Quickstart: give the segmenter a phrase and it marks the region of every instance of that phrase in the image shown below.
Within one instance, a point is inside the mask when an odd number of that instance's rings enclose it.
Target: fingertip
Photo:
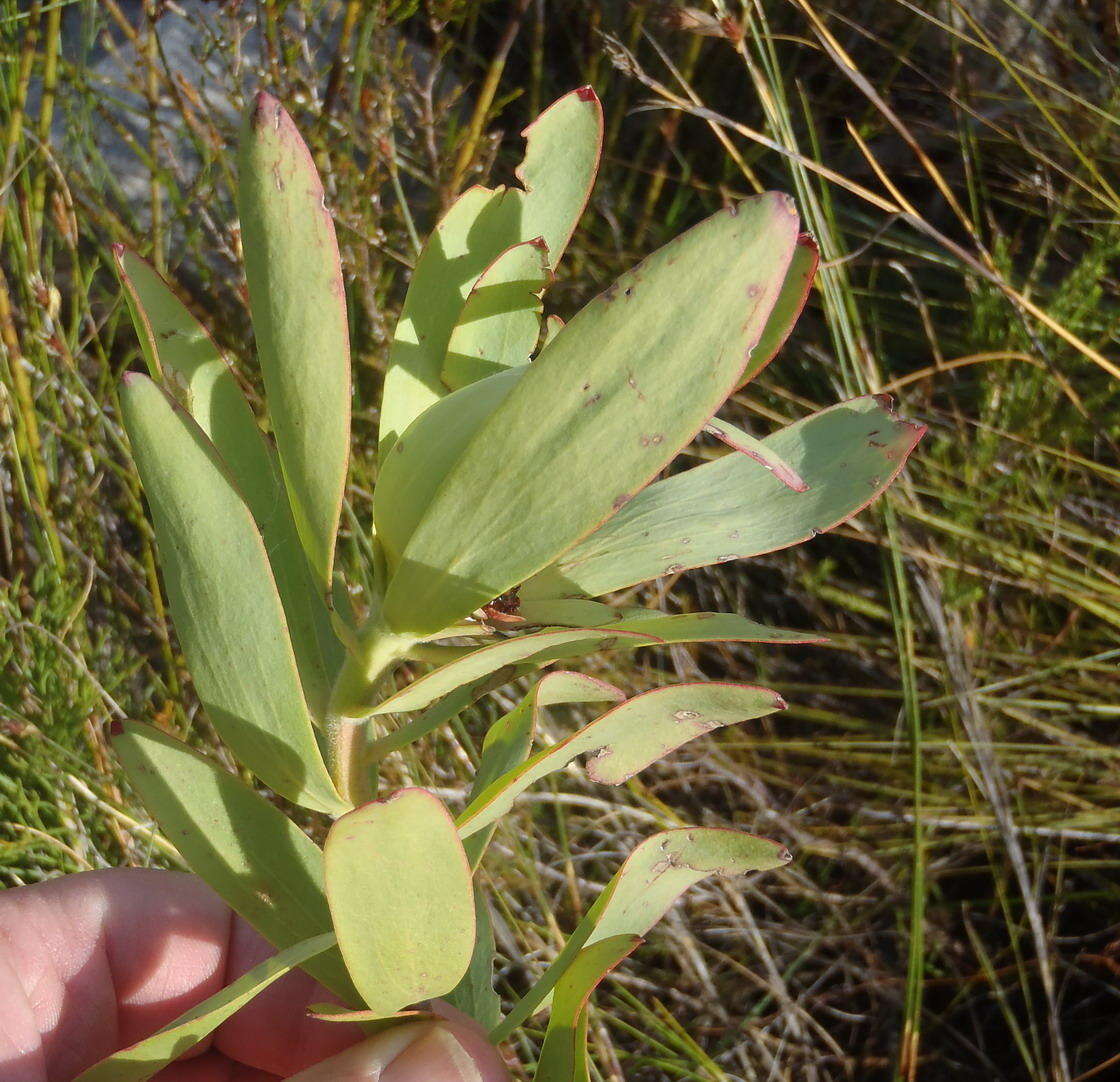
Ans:
[[[425,1034],[408,1047],[383,1072],[380,1082],[485,1082],[474,1058],[453,1032],[445,1026],[435,1025]]]

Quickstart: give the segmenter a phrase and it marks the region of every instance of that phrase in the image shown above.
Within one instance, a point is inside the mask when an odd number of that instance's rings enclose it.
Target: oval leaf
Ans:
[[[465,449],[415,530],[386,595],[383,618],[397,632],[432,633],[460,619],[536,572],[631,500],[703,426],[735,386],[775,302],[796,241],[797,216],[789,197],[771,192],[712,217],[665,246],[583,309],[541,354]],[[702,306],[687,302],[702,296]]]
[[[238,205],[247,284],[256,343],[282,470],[300,537],[324,597],[330,588],[335,542],[345,487],[350,437],[350,355],[345,294],[334,224],[325,204],[325,194],[312,157],[288,114],[275,99],[263,92],[257,96],[242,133],[238,164]]]
[[[845,402],[798,421],[765,439],[765,446],[793,468],[810,487],[803,493],[795,492],[742,456],[731,454],[650,485],[609,522],[522,588],[523,597],[596,596],[685,569],[754,556],[794,545],[835,527],[868,505],[891,484],[926,429],[898,417],[886,396],[870,396]]]
[[[386,1017],[412,1004],[450,992],[466,972],[474,945],[475,917],[470,868],[451,819],[443,805],[428,791],[406,788],[384,802],[367,804],[337,820],[328,834],[324,850],[327,895],[341,951],[355,985],[371,1011]]]
[[[517,706],[492,725],[485,736],[479,766],[474,778],[468,801],[469,806],[482,797],[489,787],[519,770],[528,758],[541,713],[546,708],[562,704],[620,702],[626,697],[620,689],[595,678],[574,672],[556,671],[543,676]],[[489,843],[493,830],[472,833],[463,843],[472,867],[477,867]]]
[[[409,540],[447,474],[478,430],[500,404],[521,377],[522,369],[512,369],[478,380],[438,401],[418,417],[384,457],[374,492],[374,523],[376,532],[392,567],[396,567]]]
[[[338,794],[323,763],[301,687],[284,613],[262,541],[250,512],[216,452],[194,421],[148,378],[131,372],[120,390],[122,414],[152,516],[172,615],[199,695],[215,727],[239,760],[272,788],[294,802],[316,810],[337,813],[348,807]]]

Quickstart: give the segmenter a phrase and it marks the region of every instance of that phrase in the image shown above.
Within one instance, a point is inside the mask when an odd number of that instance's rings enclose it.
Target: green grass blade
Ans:
[[[340,949],[355,984],[370,1009],[386,1017],[408,1005],[452,991],[467,970],[474,946],[475,916],[470,867],[451,818],[441,803],[424,789],[404,789],[383,803],[370,803],[340,818],[331,828],[324,847],[326,890]]]
[[[131,783],[147,809],[190,866],[232,908],[278,949],[284,949],[332,928],[323,881],[323,854],[317,845],[280,810],[237,778],[179,741],[147,725],[130,721],[112,743]],[[316,979],[353,1005],[358,997],[336,949],[305,966]]]
[[[350,438],[350,358],[345,293],[334,227],[314,161],[290,117],[275,99],[263,93],[258,95],[242,132],[239,159],[238,207],[251,312],[273,430],[295,520],[322,595],[326,596],[330,586],[335,543],[345,486]]]
[[[212,1033],[224,1022],[272,984],[300,965],[329,949],[335,942],[334,933],[325,933],[297,944],[264,961],[157,1033],[112,1055],[81,1074],[74,1082],[146,1082],[162,1069],[178,1059]]]
[[[303,552],[284,485],[271,450],[241,390],[215,342],[155,269],[135,254],[119,245],[113,253],[140,342],[151,372],[184,405],[217,450],[259,526],[283,605],[305,695],[318,717],[325,710],[331,682],[341,662],[342,648],[331,626],[329,612]]]
[[[869,396],[842,403],[798,421],[767,438],[763,443],[798,473],[809,486],[806,492],[795,492],[747,458],[733,453],[649,486],[610,521],[524,587],[525,597],[560,597],[575,594],[599,595],[663,575],[701,566],[750,557],[800,543],[843,522],[880,495],[899,472],[926,429],[897,417],[887,400]]]
[[[172,614],[199,696],[217,730],[240,760],[276,792],[305,807],[330,812],[346,810],[323,764],[301,687],[284,613],[261,538],[250,512],[214,448],[196,423],[146,376],[127,374],[120,394],[123,418],[151,510]]]
[[[414,532],[385,597],[384,619],[395,632],[430,633],[455,622],[542,568],[624,506],[688,443],[735,387],[776,299],[798,236],[796,212],[787,196],[771,193],[744,202],[701,223],[647,259],[581,311],[545,349],[467,447]],[[686,297],[704,297],[699,310]]]

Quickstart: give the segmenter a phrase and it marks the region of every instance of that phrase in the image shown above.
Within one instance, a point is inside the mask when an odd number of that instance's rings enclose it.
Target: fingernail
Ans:
[[[447,1029],[442,1026],[435,1026],[429,1033],[409,1045],[384,1071],[380,1082],[481,1082],[482,1077],[474,1060],[460,1041]]]

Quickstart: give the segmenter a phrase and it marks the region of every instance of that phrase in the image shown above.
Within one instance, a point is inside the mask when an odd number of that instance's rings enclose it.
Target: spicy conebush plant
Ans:
[[[696,736],[783,709],[781,696],[761,686],[699,682],[660,687],[631,698],[606,682],[562,667],[593,654],[698,642],[809,643],[819,636],[764,626],[735,613],[667,613],[611,603],[610,595],[659,576],[790,547],[844,521],[884,492],[923,433],[877,395],[839,403],[757,440],[716,415],[725,400],[768,363],[786,339],[811,287],[818,255],[788,195],[766,192],[707,218],[627,272],[566,324],[542,316],[542,296],[588,200],[601,152],[602,110],[586,87],[559,99],[532,124],[515,186],[467,189],[445,214],[417,259],[388,359],[381,410],[369,586],[357,615],[333,562],[349,457],[351,381],[345,292],[334,228],[311,156],[284,109],[265,93],[256,98],[240,140],[238,207],[250,306],[267,408],[266,435],[215,343],[152,267],[128,250],[114,255],[149,373],[125,376],[120,408],[151,513],[171,612],[199,697],[213,726],[254,785],[151,725],[128,722],[113,743],[135,791],[190,867],[278,949],[275,956],[165,1030],[86,1072],[83,1081],[148,1078],[289,969],[302,966],[340,999],[321,1016],[376,1025],[436,996],[450,999],[501,1041],[544,1007],[551,1009],[535,1076],[541,1082],[587,1078],[584,1034],[590,993],[686,889],[703,878],[777,869],[791,859],[782,845],[733,830],[692,828],[652,834],[629,855],[529,992],[505,1013],[492,987],[494,940],[475,874],[498,822],[530,786],[580,759],[592,782],[616,786]],[[528,691],[486,734],[469,797],[453,810],[424,788],[380,791],[378,763],[425,738],[493,691],[514,683]],[[557,744],[536,745],[533,734],[543,711],[576,703],[593,719]],[[261,790],[332,820],[321,848]],[[727,445],[722,457],[664,474],[703,431]]]

